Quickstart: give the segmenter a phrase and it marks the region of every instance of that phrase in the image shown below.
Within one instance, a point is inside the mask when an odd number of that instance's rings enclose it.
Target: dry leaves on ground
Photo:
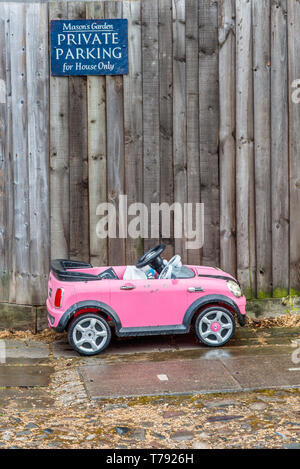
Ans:
[[[284,327],[295,327],[300,326],[300,315],[292,313],[287,313],[277,317],[273,317],[258,319],[254,319],[248,318],[248,326],[255,329],[260,328]]]
[[[23,339],[30,340],[39,341],[47,343],[51,343],[60,338],[61,340],[61,334],[54,331],[50,329],[46,329],[38,333],[34,333],[28,330],[26,331],[19,331],[11,329],[9,330],[0,331],[0,339],[8,339],[25,340]]]

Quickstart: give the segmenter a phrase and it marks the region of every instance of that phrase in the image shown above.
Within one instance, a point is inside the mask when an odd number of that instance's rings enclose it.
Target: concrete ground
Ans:
[[[234,339],[225,347],[218,349],[207,348],[200,345],[192,334],[184,336],[113,339],[111,346],[103,353],[95,357],[80,357],[68,346],[65,335],[50,343],[30,339],[0,341],[0,448],[77,448],[252,448],[273,447],[296,448],[300,446],[300,327],[280,328],[268,329],[238,328]]]

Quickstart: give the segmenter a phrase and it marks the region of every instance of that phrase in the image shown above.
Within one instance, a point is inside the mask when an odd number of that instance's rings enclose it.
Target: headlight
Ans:
[[[238,298],[242,296],[242,291],[238,284],[234,281],[232,280],[228,280],[227,283],[227,285],[230,291]]]

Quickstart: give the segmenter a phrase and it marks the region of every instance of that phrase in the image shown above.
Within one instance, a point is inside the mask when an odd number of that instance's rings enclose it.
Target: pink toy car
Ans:
[[[235,330],[235,317],[241,326],[245,325],[246,311],[246,300],[237,281],[230,275],[216,268],[196,266],[182,266],[180,255],[175,256],[168,262],[160,257],[166,246],[162,244],[153,248],[141,257],[135,266],[93,267],[87,263],[69,260],[52,260],[49,279],[47,306],[49,327],[59,332],[68,331],[68,339],[73,348],[82,355],[95,355],[104,350],[110,342],[112,326],[119,337],[131,336],[178,334],[185,334],[189,332],[192,325],[200,342],[208,346],[222,346],[230,340]]]

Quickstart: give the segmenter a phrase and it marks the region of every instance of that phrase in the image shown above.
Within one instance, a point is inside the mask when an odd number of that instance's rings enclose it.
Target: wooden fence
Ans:
[[[203,202],[205,206],[205,241],[202,250],[186,251],[182,240],[167,239],[167,257],[179,252],[187,263],[220,266],[240,279],[249,297],[277,297],[300,292],[300,159],[300,108],[292,99],[293,85],[300,76],[300,2],[296,0],[136,0],[124,1],[43,3],[39,4],[0,3],[0,302],[37,305],[44,303],[50,256],[87,260],[96,265],[134,263],[143,251],[160,240],[100,239],[96,236],[97,206],[106,201],[117,204],[120,193],[128,195],[128,203],[143,202],[148,206],[154,202]],[[129,74],[124,76],[80,77],[51,77],[49,70],[49,19],[116,18],[127,17],[129,25]]]

